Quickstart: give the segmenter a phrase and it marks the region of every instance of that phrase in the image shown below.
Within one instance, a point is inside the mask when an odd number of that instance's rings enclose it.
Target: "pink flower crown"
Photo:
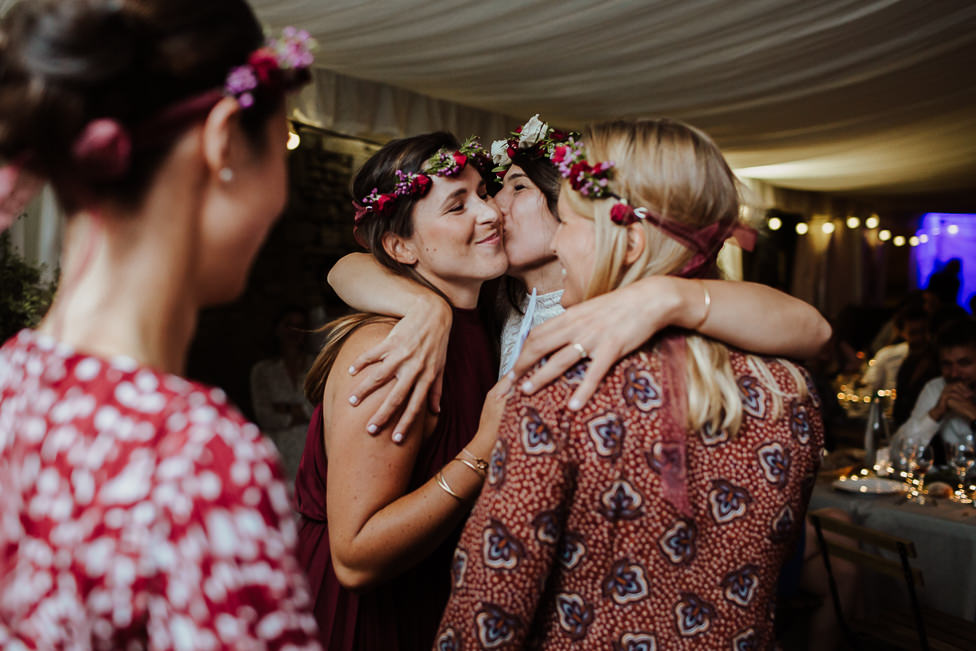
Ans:
[[[751,251],[756,243],[756,230],[741,223],[735,214],[700,228],[667,218],[648,208],[631,206],[627,199],[613,192],[609,187],[615,165],[612,161],[591,164],[586,159],[585,148],[581,142],[572,140],[565,145],[557,146],[553,152],[552,159],[563,177],[567,179],[574,190],[591,199],[611,198],[617,200],[610,210],[610,218],[613,223],[625,227],[638,221],[647,221],[693,252],[692,258],[673,275],[689,278],[700,277],[711,272],[715,265],[718,253],[725,241],[731,237],[736,239],[741,247]]]
[[[533,158],[551,157],[556,146],[579,135],[574,132],[568,132],[555,129],[539,119],[539,114],[535,114],[523,125],[511,133],[509,138],[494,141],[491,146],[491,152],[492,160],[495,166],[492,170],[499,178],[503,177],[513,162],[514,157],[520,154]]]
[[[426,161],[420,172],[404,172],[400,170],[395,171],[397,181],[392,192],[381,193],[374,187],[371,192],[360,200],[352,202],[355,208],[354,222],[357,223],[368,214],[386,216],[391,213],[397,200],[404,197],[418,199],[426,195],[432,184],[431,176],[451,177],[458,176],[468,163],[473,163],[482,175],[486,175],[490,167],[490,159],[477,137],[471,136],[456,151],[442,148]]]
[[[281,39],[269,38],[264,46],[251,53],[246,64],[232,68],[225,81],[224,90],[227,95],[237,98],[242,108],[249,108],[255,103],[255,94],[261,87],[280,92],[298,86],[307,81],[310,75],[308,70],[314,61],[312,50],[316,47],[316,43],[306,31],[289,26],[284,28]]]

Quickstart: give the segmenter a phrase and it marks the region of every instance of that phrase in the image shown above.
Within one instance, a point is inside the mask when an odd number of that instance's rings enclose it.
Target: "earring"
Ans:
[[[232,181],[234,177],[233,171],[228,167],[224,167],[219,170],[218,174],[218,178],[224,183],[228,183]]]

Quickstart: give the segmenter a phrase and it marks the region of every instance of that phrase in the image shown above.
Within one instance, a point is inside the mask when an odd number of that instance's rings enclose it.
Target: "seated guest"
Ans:
[[[804,372],[787,360],[746,354],[687,330],[668,330],[620,360],[602,381],[592,399],[575,412],[563,408],[584,374],[588,352],[577,342],[578,363],[558,380],[531,396],[515,395],[507,404],[483,489],[454,554],[452,595],[439,630],[437,648],[545,648],[550,649],[673,648],[694,643],[702,648],[766,648],[773,643],[771,603],[781,565],[801,527],[824,435],[816,397]],[[669,120],[618,121],[589,128],[581,142],[555,148],[552,157],[566,177],[558,201],[559,227],[551,243],[565,272],[562,304],[567,307],[658,273],[690,278],[714,277],[717,251],[737,227],[739,207],[735,178],[715,144],[699,130]],[[701,321],[708,320],[710,299],[703,286]]]
[[[903,341],[882,347],[868,364],[868,368],[862,377],[860,382],[873,394],[879,390],[890,390],[896,388],[898,372],[903,362],[910,353],[923,351],[928,343],[928,317],[923,308],[917,307],[899,310],[894,319],[895,336]]]
[[[947,323],[937,334],[935,340],[941,376],[931,380],[923,388],[908,419],[898,430],[892,440],[892,449],[899,449],[908,444],[927,445],[937,433],[948,444],[960,442],[971,436],[976,422],[976,321],[968,318]]]

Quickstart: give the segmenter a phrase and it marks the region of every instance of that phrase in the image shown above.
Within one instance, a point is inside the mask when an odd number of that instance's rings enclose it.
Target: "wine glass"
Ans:
[[[957,487],[951,499],[960,503],[970,503],[974,501],[968,496],[964,485],[967,474],[976,462],[976,448],[972,434],[962,439],[951,442],[946,441],[946,456],[948,464],[955,469],[957,478]]]
[[[908,498],[920,504],[926,504],[924,484],[926,475],[933,463],[934,456],[932,447],[926,443],[922,442],[912,442],[909,454],[909,466],[911,475],[918,478],[917,483],[913,488]]]

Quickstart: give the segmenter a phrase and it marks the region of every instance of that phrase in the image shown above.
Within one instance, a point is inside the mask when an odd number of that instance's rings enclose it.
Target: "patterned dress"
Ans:
[[[632,651],[658,649],[764,649],[773,645],[773,602],[779,569],[801,527],[819,459],[823,433],[816,394],[800,398],[789,372],[777,360],[752,358],[770,370],[779,387],[764,386],[742,353],[730,353],[743,404],[743,424],[736,437],[707,429],[686,435],[687,473],[685,482],[691,510],[690,518],[664,498],[664,393],[661,382],[666,361],[657,349],[642,349],[619,361],[581,412],[568,412],[563,408],[582,375],[582,364],[535,396],[516,395],[509,401],[485,486],[456,551],[452,570],[453,592],[438,632],[436,649],[608,649]],[[782,414],[775,414],[771,391],[784,392]]]
[[[218,390],[140,366],[129,358],[104,359],[82,354],[26,329],[0,348],[0,649],[142,649],[319,648],[305,580],[293,555],[296,531],[274,450]]]

